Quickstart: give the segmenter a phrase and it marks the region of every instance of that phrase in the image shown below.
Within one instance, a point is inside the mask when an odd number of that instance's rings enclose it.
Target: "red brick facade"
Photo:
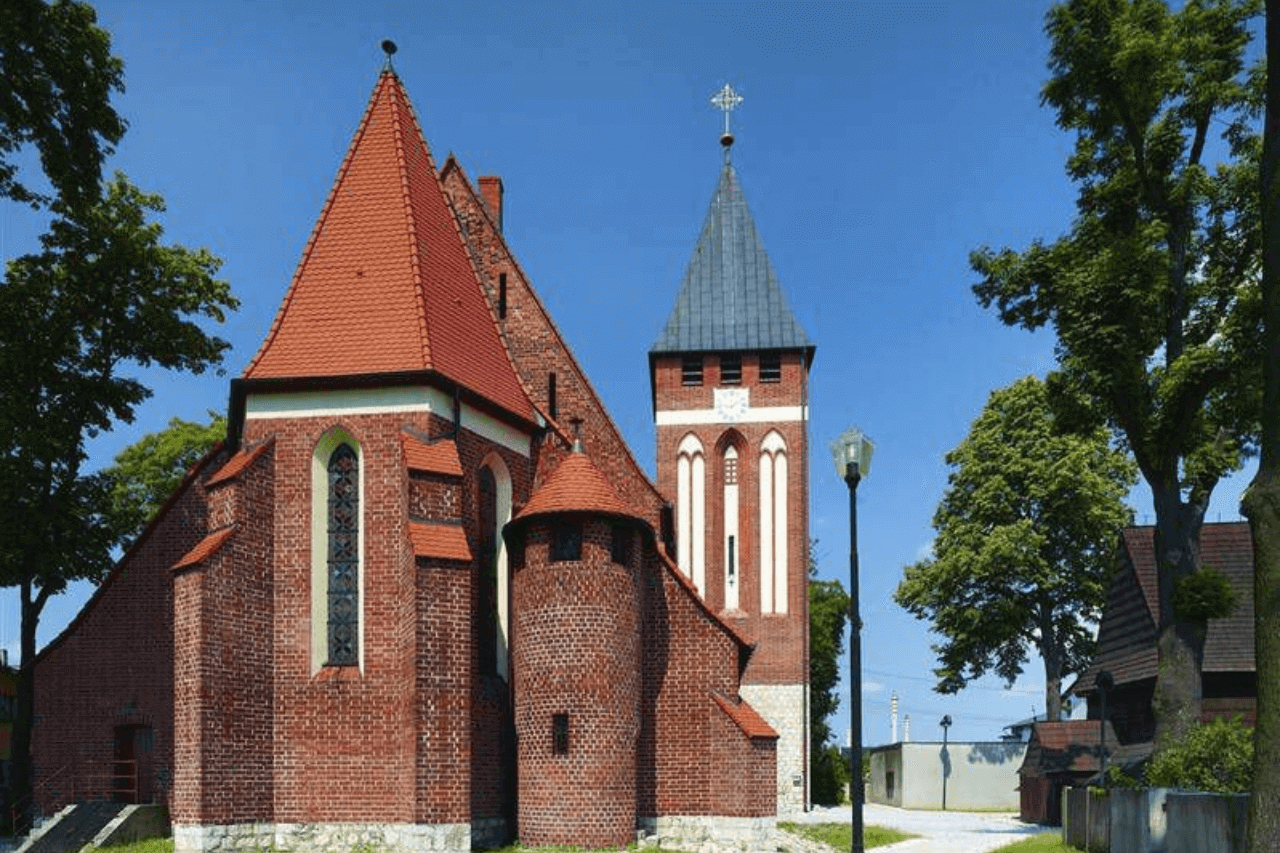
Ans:
[[[739,695],[740,674],[790,678],[796,670],[761,643],[758,664],[744,635],[699,598],[656,543],[665,500],[641,470],[500,236],[502,184],[485,180],[483,201],[451,159],[435,181],[413,171],[406,193],[439,193],[450,215],[445,221],[420,221],[435,206],[414,200],[408,227],[432,229],[432,247],[457,239],[470,266],[447,269],[452,289],[469,274],[498,333],[514,381],[463,384],[433,366],[458,357],[444,348],[468,345],[466,329],[442,333],[431,317],[431,359],[423,370],[344,377],[340,364],[326,363],[324,321],[288,313],[297,293],[315,285],[304,262],[256,364],[295,369],[301,352],[317,352],[314,374],[248,377],[233,383],[229,449],[202,464],[64,636],[42,654],[38,672],[36,759],[42,774],[74,758],[91,771],[111,762],[115,726],[151,726],[149,793],[168,802],[181,849],[201,846],[201,827],[322,825],[467,826],[481,844],[520,832],[523,841],[595,845],[627,843],[641,821],[664,816],[767,817],[775,814],[775,734]],[[569,456],[572,431],[617,508],[570,513],[586,527],[584,552],[578,561],[550,563],[545,543],[553,519],[540,515],[522,524],[519,555],[492,529],[530,505]],[[358,535],[355,663],[329,664],[327,629],[335,581],[328,454],[341,443],[353,452]],[[385,134],[381,102],[401,129],[413,120],[393,75],[384,75],[321,221],[342,220],[342,181],[375,163],[394,177],[408,133]],[[549,715],[569,713],[568,754],[555,754]],[[327,260],[322,284],[361,267],[362,246],[352,244],[348,266]],[[326,245],[327,227],[317,228],[308,256],[341,258],[343,246]],[[613,562],[612,537],[620,522],[630,533],[625,566]],[[433,275],[413,266],[430,309]],[[519,406],[496,402],[514,386],[528,396]],[[803,434],[786,434],[800,460]],[[64,801],[51,796],[40,804],[46,812]],[[512,614],[503,636],[498,613]],[[800,582],[791,601],[805,600]]]

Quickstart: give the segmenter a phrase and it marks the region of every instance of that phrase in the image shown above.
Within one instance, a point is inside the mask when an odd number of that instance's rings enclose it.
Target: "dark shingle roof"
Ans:
[[[733,350],[801,349],[812,352],[813,346],[791,312],[756,228],[734,169],[726,162],[673,310],[651,353],[664,353]]]
[[[1155,677],[1158,665],[1157,628],[1159,617],[1158,581],[1153,526],[1127,528],[1121,536],[1127,558],[1113,582],[1100,625],[1095,656],[1091,665],[1069,691],[1075,695],[1086,695],[1093,691],[1096,673],[1105,668],[1111,672],[1117,686]],[[1251,672],[1255,670],[1254,648],[1253,551],[1248,522],[1204,523],[1200,536],[1201,564],[1225,573],[1237,595],[1236,606],[1228,617],[1209,621],[1203,664],[1203,672]]]

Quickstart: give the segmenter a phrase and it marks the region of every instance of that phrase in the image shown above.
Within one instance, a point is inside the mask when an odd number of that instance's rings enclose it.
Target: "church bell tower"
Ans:
[[[711,99],[725,113],[723,165],[711,204],[667,324],[649,354],[655,413],[658,486],[672,504],[676,563],[709,607],[757,643],[742,679],[741,693],[780,735],[777,756],[779,814],[801,810],[808,801],[808,435],[808,373],[815,349],[792,314],[751,215],[730,156],[729,112],[743,100],[727,85]]]

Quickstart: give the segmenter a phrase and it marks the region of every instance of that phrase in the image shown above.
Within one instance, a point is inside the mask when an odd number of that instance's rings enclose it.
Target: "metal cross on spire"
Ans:
[[[711,104],[724,113],[724,129],[721,139],[721,144],[727,149],[733,144],[734,138],[730,130],[730,113],[743,102],[743,97],[733,90],[730,84],[726,83],[719,91],[711,97]]]

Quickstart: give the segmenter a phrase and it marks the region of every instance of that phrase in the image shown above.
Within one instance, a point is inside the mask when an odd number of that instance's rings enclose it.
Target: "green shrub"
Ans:
[[[1195,725],[1183,738],[1154,756],[1148,764],[1146,774],[1148,783],[1154,786],[1222,793],[1248,792],[1252,789],[1253,754],[1253,730],[1238,716],[1230,720],[1216,719],[1208,723]]]
[[[845,794],[845,788],[849,780],[849,771],[848,764],[837,745],[828,745],[813,755],[812,772],[812,798],[814,803],[824,805],[837,805],[847,801]]]

